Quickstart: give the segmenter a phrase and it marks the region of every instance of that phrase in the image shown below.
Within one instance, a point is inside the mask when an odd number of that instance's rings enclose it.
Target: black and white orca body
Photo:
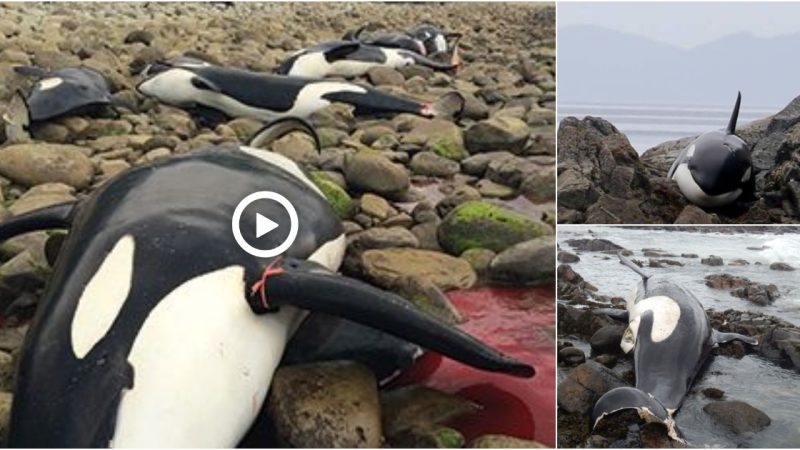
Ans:
[[[408,32],[408,35],[424,44],[427,54],[433,54],[448,51],[447,35],[439,28],[432,25],[426,24],[418,27]]]
[[[337,274],[346,246],[341,223],[321,193],[292,160],[251,147],[209,148],[131,169],[110,180],[78,204],[66,204],[37,211],[0,223],[0,239],[41,228],[64,227],[70,228],[24,345],[12,411],[9,444],[21,447],[233,447],[241,440],[262,407],[274,372],[295,330],[309,311],[317,311],[374,327],[476,366],[531,377],[534,369],[497,353],[459,330],[448,327],[416,311],[399,297]],[[280,258],[259,258],[240,249],[231,231],[231,218],[238,203],[250,193],[266,190],[276,192],[292,202],[299,218],[296,240]],[[275,221],[279,229],[289,230],[289,216],[273,201],[256,206],[258,213]],[[266,128],[256,139],[263,144],[300,127],[296,121],[284,120]],[[264,247],[275,247],[285,239],[277,230],[261,237]],[[256,229],[257,214],[242,215],[241,230]]]
[[[111,96],[108,83],[103,75],[95,69],[84,66],[66,68],[48,72],[36,67],[19,66],[14,69],[20,74],[36,78],[37,80],[26,97],[25,102],[28,110],[30,123],[51,120],[65,115],[86,113],[91,114],[96,110],[107,107],[111,102]]]
[[[670,437],[677,440],[683,440],[673,418],[712,349],[720,343],[738,339],[753,345],[758,344],[754,338],[734,333],[720,333],[712,328],[703,306],[691,292],[670,280],[669,276],[649,275],[620,253],[620,261],[638,273],[642,279],[638,286],[627,299],[627,314],[616,314],[617,318],[624,318],[629,322],[620,345],[625,354],[633,351],[636,381],[635,388],[627,387],[613,389],[601,397],[595,405],[592,414],[592,427],[606,416],[625,409],[636,409],[641,417],[648,422],[659,422],[667,426]]]
[[[209,108],[223,113],[229,117],[247,117],[265,121],[286,117],[298,117],[305,118],[335,102],[347,103],[354,106],[355,115],[397,113],[404,112],[429,117],[451,114],[463,108],[463,98],[455,105],[452,110],[435,103],[422,103],[391,95],[378,90],[346,82],[317,80],[305,78],[261,73],[197,63],[160,63],[145,71],[146,79],[136,87],[142,94],[153,97],[167,104],[184,108]]]
[[[745,194],[748,199],[753,195],[755,182],[748,145],[735,134],[735,130],[741,98],[739,93],[727,130],[707,132],[701,135],[682,151],[668,172],[668,178],[675,180],[680,190],[689,201],[699,206],[711,208],[724,206],[734,202]]]
[[[287,75],[314,78],[321,78],[335,76],[351,78],[364,75],[371,69],[375,67],[387,67],[396,69],[414,64],[420,64],[436,70],[451,70],[457,68],[458,64],[440,63],[430,59],[418,53],[401,48],[385,47],[365,43],[357,41],[334,41],[323,43],[300,51],[292,55],[279,66],[277,73]]]

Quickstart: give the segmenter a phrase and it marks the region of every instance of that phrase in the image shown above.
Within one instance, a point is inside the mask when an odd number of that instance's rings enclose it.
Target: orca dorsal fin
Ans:
[[[292,132],[304,132],[313,138],[316,146],[317,152],[321,152],[321,141],[313,126],[301,118],[289,116],[272,121],[257,131],[247,144],[250,147],[263,149],[276,140]]]
[[[363,32],[367,27],[368,26],[364,25],[355,30],[351,30],[345,33],[344,37],[343,35],[343,40],[348,41],[360,41],[360,37]]]
[[[73,213],[77,202],[74,201],[42,208],[12,217],[0,222],[0,242],[21,234],[33,231],[60,228],[69,228],[72,222]]]
[[[325,60],[330,63],[345,58],[359,49],[362,44],[358,41],[342,41],[324,51]]]
[[[221,93],[222,91],[216,84],[207,79],[196,75],[191,78],[192,85],[198,89],[212,91],[217,93]]]
[[[622,264],[628,267],[641,276],[644,281],[647,281],[651,275],[643,271],[641,267],[640,267],[627,257],[626,257],[621,251],[617,253],[619,259]]]
[[[741,98],[741,92],[738,92],[737,99],[729,122],[726,131],[729,134],[735,134],[735,130],[738,118],[740,108]]]

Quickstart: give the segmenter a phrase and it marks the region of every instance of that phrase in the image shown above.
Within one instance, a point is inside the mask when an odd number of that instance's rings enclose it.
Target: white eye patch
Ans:
[[[127,299],[131,287],[135,246],[133,236],[127,235],[120,239],[106,257],[95,274],[86,286],[79,300],[73,317],[71,329],[71,338],[73,350],[77,358],[84,358],[90,351],[108,332]]]
[[[37,87],[41,90],[47,90],[52,89],[58,86],[63,83],[63,79],[58,77],[53,77],[40,80]]]

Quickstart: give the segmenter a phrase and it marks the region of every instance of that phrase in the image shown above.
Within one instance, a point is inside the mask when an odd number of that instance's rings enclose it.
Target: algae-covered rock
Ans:
[[[322,172],[311,172],[310,177],[316,186],[320,189],[339,217],[343,218],[347,218],[351,216],[355,208],[355,204],[347,192],[330,179]]]
[[[511,436],[496,434],[488,434],[475,438],[470,444],[471,448],[544,448],[548,448],[547,446],[535,441],[518,438]]]
[[[440,225],[438,232],[439,243],[448,253],[459,255],[469,248],[485,248],[498,253],[515,244],[542,236],[553,234],[553,230],[544,223],[505,207],[482,201],[469,201],[458,206],[447,215]]]

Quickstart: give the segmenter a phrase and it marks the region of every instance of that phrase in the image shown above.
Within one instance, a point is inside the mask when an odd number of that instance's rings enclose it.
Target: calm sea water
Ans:
[[[558,103],[558,120],[571,116],[582,118],[587,115],[602,117],[610,122],[627,135],[634,148],[641,154],[648,149],[663,142],[693,135],[727,126],[734,105],[721,106],[645,105],[605,105],[588,103],[584,104],[566,104]],[[739,117],[739,125],[773,114],[781,108],[750,108],[743,105]]]

